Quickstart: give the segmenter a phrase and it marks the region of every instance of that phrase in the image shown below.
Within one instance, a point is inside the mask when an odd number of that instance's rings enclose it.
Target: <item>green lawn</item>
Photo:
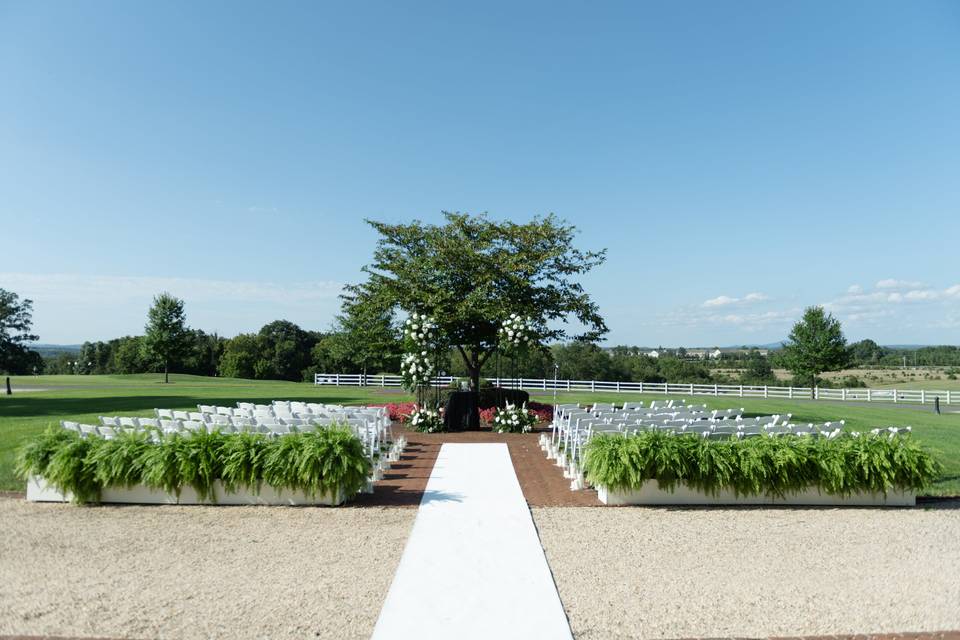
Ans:
[[[161,375],[149,374],[125,376],[49,376],[13,378],[14,396],[0,395],[0,490],[22,490],[22,483],[14,477],[12,467],[15,448],[29,436],[64,419],[98,423],[98,415],[124,415],[151,416],[155,407],[189,409],[199,404],[219,404],[232,406],[237,400],[266,403],[276,399],[296,399],[348,404],[395,402],[410,399],[407,395],[373,388],[337,387],[317,387],[311,384],[214,378],[172,374],[170,384],[163,384]],[[703,403],[712,408],[744,407],[749,414],[792,413],[794,422],[820,422],[844,419],[850,428],[860,430],[881,426],[912,426],[916,437],[933,452],[944,466],[944,474],[930,492],[936,495],[960,495],[960,414],[934,415],[929,407],[892,408],[828,402],[696,397],[690,402]],[[559,402],[622,402],[627,399],[651,400],[659,396],[609,393],[563,393],[558,395]],[[50,391],[15,393],[18,387],[48,387]],[[550,402],[553,394],[535,394],[534,399]]]
[[[153,408],[195,409],[197,404],[234,406],[237,400],[259,403],[268,403],[275,399],[319,401],[329,403],[356,404],[394,402],[407,396],[381,390],[344,387],[317,387],[313,384],[217,378],[185,375],[171,375],[169,384],[163,384],[162,374],[142,374],[122,376],[47,376],[12,378],[13,396],[0,395],[0,490],[23,490],[23,483],[14,477],[13,462],[16,448],[28,437],[61,420],[70,420],[99,424],[99,415],[153,416]],[[17,388],[50,387],[50,391],[17,393]]]
[[[844,419],[848,429],[862,431],[878,427],[897,426],[911,426],[915,437],[937,457],[944,467],[942,476],[929,491],[933,495],[960,495],[960,413],[935,415],[930,406],[891,407],[861,406],[854,403],[751,399],[747,398],[717,398],[696,396],[685,398],[690,403],[705,404],[712,409],[743,407],[747,416],[792,413],[791,421],[801,423],[819,423]],[[658,396],[650,394],[582,393],[558,393],[557,401],[563,403],[615,402],[619,404],[631,399],[648,401],[661,398],[680,398],[684,396]],[[552,393],[533,393],[532,399],[552,403]]]

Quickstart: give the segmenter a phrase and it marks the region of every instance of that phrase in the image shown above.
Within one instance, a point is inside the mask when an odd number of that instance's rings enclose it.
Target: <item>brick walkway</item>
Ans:
[[[400,462],[393,464],[381,482],[376,483],[373,494],[362,494],[348,504],[359,506],[418,506],[441,445],[445,443],[479,443],[506,442],[527,504],[532,507],[561,506],[601,506],[594,490],[570,491],[570,480],[563,477],[562,469],[549,461],[539,447],[539,433],[519,434],[497,434],[488,430],[451,433],[425,434],[409,430],[402,426],[394,426],[395,437],[403,433],[407,438],[408,444]]]

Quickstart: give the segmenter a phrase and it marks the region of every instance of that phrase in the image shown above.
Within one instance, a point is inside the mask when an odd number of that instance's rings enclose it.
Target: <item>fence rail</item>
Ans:
[[[492,384],[506,388],[548,391],[577,391],[663,394],[724,397],[740,397],[786,399],[811,399],[811,389],[807,387],[791,387],[736,385],[624,382],[515,378],[487,378]],[[915,389],[911,390],[856,388],[836,389],[815,387],[812,393],[813,398],[823,400],[933,404],[937,399],[944,405],[960,404],[960,391]],[[331,374],[315,374],[315,385],[397,388],[402,387],[402,377],[397,375]],[[451,375],[433,378],[432,385],[450,385],[460,379]]]

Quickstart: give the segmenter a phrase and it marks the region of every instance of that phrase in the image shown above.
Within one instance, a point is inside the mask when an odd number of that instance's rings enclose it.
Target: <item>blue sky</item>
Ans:
[[[609,261],[584,280],[612,328],[608,343],[717,345],[779,341],[807,304],[826,304],[844,323],[847,336],[891,343],[959,343],[960,323],[960,4],[955,2],[369,3],[0,2],[0,286],[35,299],[35,328],[44,342],[76,342],[139,333],[152,295],[165,289],[185,299],[191,325],[231,336],[281,317],[318,330],[331,325],[341,284],[358,281],[376,240],[362,219],[439,221],[441,210],[480,212],[517,221],[551,211],[581,228],[580,245],[608,249]]]

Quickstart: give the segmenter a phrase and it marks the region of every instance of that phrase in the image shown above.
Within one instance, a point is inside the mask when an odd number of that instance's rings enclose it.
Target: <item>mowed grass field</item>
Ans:
[[[943,474],[929,491],[930,495],[960,496],[960,413],[946,413],[950,411],[960,412],[960,406],[943,407],[945,413],[936,416],[930,405],[880,405],[864,406],[854,403],[801,400],[773,400],[742,398],[717,398],[698,396],[667,396],[650,394],[582,393],[557,393],[557,403],[572,403],[612,402],[620,404],[625,400],[684,399],[689,403],[706,404],[709,409],[743,408],[746,416],[792,413],[791,422],[804,424],[844,420],[847,428],[854,431],[865,431],[873,428],[895,426],[912,426],[914,436],[943,464]],[[530,399],[553,403],[553,394],[533,392]]]
[[[155,408],[195,410],[197,404],[234,406],[239,401],[268,404],[275,399],[314,401],[336,404],[364,404],[393,402],[408,396],[379,389],[348,387],[318,387],[313,384],[220,378],[185,375],[170,375],[170,384],[164,384],[162,375],[154,374],[108,376],[47,376],[11,378],[14,394],[10,396],[0,395],[0,490],[24,490],[24,484],[14,476],[13,464],[16,448],[30,436],[40,432],[49,425],[58,425],[62,419],[100,425],[99,415],[153,417]],[[50,389],[43,391],[16,391],[28,388]]]
[[[14,396],[0,395],[0,490],[23,491],[23,483],[14,476],[13,464],[16,448],[29,437],[62,420],[99,424],[99,415],[153,416],[153,408],[194,409],[197,404],[233,405],[239,400],[266,404],[276,399],[315,401],[340,404],[373,404],[408,400],[412,397],[396,390],[348,387],[318,387],[313,384],[172,375],[170,384],[164,384],[159,374],[122,376],[48,376],[13,378]],[[844,419],[852,430],[864,430],[880,426],[913,426],[915,436],[931,451],[944,466],[944,473],[930,491],[930,495],[960,495],[960,413],[933,414],[930,407],[902,406],[863,406],[853,403],[698,397],[687,400],[720,409],[743,406],[748,415],[792,413],[794,423],[821,422]],[[604,393],[561,393],[556,397],[559,402],[622,402],[627,399],[653,400],[665,396]],[[533,392],[533,399],[552,403],[552,393],[542,394]],[[45,390],[17,392],[27,388],[39,388]]]

